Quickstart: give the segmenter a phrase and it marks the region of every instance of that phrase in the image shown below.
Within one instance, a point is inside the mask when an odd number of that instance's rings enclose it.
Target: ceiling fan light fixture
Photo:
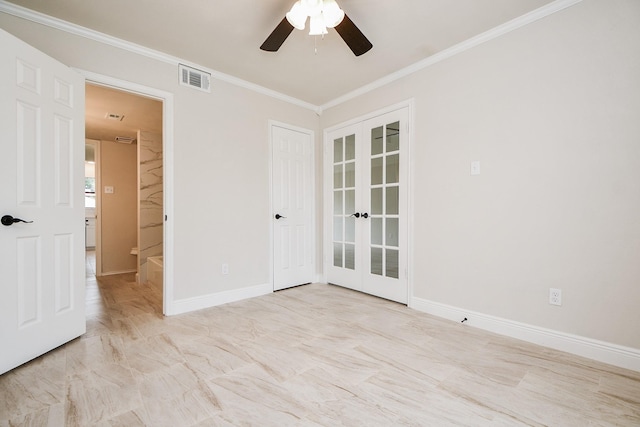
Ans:
[[[335,0],[297,0],[291,9],[270,34],[260,47],[261,51],[276,52],[295,28],[304,30],[307,17],[310,17],[310,35],[323,35],[328,33],[327,28],[334,28],[339,35],[356,56],[362,55],[370,50],[373,45],[338,5]]]
[[[304,30],[307,17],[310,17],[310,35],[322,35],[327,34],[327,28],[333,28],[339,24],[344,18],[344,11],[340,8],[335,0],[299,0],[294,3],[291,9],[286,15],[287,20],[295,29]]]
[[[339,24],[343,20],[345,15],[344,11],[340,8],[335,0],[324,0],[323,5],[323,10],[322,12],[324,19],[325,26],[328,28],[333,28]]]
[[[306,21],[308,15],[306,9],[302,4],[300,0],[299,0],[294,3],[291,9],[286,15],[287,21],[295,28],[300,30],[304,30]]]
[[[323,35],[328,33],[322,14],[318,14],[310,17],[310,23],[309,27],[310,27],[309,35]]]

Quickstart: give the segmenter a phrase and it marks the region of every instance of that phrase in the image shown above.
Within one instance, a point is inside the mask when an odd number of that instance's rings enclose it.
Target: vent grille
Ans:
[[[136,141],[136,139],[132,137],[124,136],[116,136],[115,139],[116,142],[127,144],[131,144]]]
[[[179,63],[180,84],[194,88],[203,91],[210,93],[211,91],[211,74],[204,71],[189,67]]]

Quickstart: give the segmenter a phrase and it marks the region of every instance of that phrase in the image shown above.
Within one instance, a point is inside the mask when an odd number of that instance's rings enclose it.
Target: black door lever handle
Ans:
[[[10,226],[18,222],[28,223],[32,223],[34,221],[27,221],[19,218],[15,218],[10,215],[4,215],[0,220],[1,224],[5,226]]]

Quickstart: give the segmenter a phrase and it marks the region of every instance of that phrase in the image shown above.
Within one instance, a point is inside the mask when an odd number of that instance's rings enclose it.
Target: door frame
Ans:
[[[91,145],[94,147],[95,177],[95,185],[96,189],[95,200],[96,205],[94,218],[96,219],[99,214],[101,205],[101,197],[102,191],[98,191],[101,187],[100,173],[101,175],[100,154],[101,140],[89,139],[85,138],[85,145]],[[95,269],[96,276],[101,275],[102,269],[102,265],[100,253],[101,251],[101,222],[96,220],[95,223],[95,263],[96,261]],[[90,140],[89,144],[86,143]],[[86,85],[86,78],[85,83]]]
[[[328,135],[333,132],[349,126],[355,125],[400,109],[407,108],[408,114],[407,133],[408,137],[407,146],[407,175],[408,179],[407,186],[407,270],[406,274],[407,282],[407,306],[411,308],[414,291],[413,269],[414,261],[414,239],[412,231],[414,227],[414,157],[412,153],[412,148],[415,137],[415,105],[414,97],[373,111],[323,129],[323,206],[322,221],[323,227],[322,242],[323,246],[322,267],[322,282],[327,284],[326,266],[333,262],[332,245],[326,243],[331,241],[330,229],[332,231],[332,213],[329,208],[329,204],[325,202],[327,189],[333,188],[332,177],[325,173],[327,162],[332,163],[333,159],[329,159],[329,140]]]
[[[317,232],[316,211],[316,188],[315,184],[316,180],[315,149],[315,132],[309,129],[296,126],[274,120],[268,120],[269,160],[269,213],[268,211],[269,225],[269,278],[272,291],[275,285],[274,274],[274,245],[273,220],[272,218],[274,210],[273,197],[273,156],[274,144],[272,131],[274,127],[278,127],[306,134],[310,137],[311,165],[310,175],[312,176],[310,192],[311,190],[311,225],[312,229],[310,246],[312,251],[312,264],[313,268],[312,281],[317,282],[318,278],[316,273],[317,259],[316,236]]]
[[[163,206],[164,211],[163,252],[163,315],[170,315],[179,313],[174,304],[174,228],[173,224],[174,212],[174,159],[173,155],[174,141],[174,107],[173,94],[169,92],[85,70],[73,68],[85,78],[85,83],[89,83],[131,93],[142,96],[156,99],[162,102],[163,108]]]

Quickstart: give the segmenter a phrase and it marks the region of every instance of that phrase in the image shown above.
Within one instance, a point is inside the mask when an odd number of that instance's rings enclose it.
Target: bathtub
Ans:
[[[152,284],[161,287],[163,286],[163,256],[155,256],[147,258],[146,266],[147,272],[147,281]]]

